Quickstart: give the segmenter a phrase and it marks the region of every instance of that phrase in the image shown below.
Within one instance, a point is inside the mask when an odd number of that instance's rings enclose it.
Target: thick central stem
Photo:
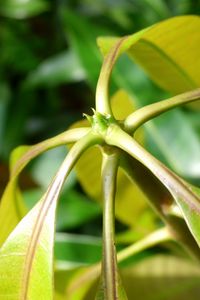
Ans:
[[[118,165],[118,154],[106,149],[103,154],[102,176],[103,180],[102,184],[103,186],[103,199],[104,203],[103,210],[103,259],[102,272],[106,295],[105,296],[107,300],[114,300],[118,299],[117,283],[117,265],[115,245],[114,238],[115,234],[114,217],[115,214],[114,209],[114,204],[116,185],[116,180]]]

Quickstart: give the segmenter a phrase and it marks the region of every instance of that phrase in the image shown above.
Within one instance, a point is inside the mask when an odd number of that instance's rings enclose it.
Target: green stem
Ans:
[[[101,70],[97,85],[96,94],[96,111],[102,114],[107,115],[113,116],[112,111],[110,105],[108,92],[109,82],[112,70],[115,63],[120,53],[120,47],[126,37],[119,39],[118,41],[110,51],[106,57],[105,57]]]
[[[115,226],[114,224],[115,214],[114,210],[116,185],[116,179],[118,167],[119,158],[119,154],[109,149],[104,148],[103,156],[102,173],[103,204],[104,202],[103,209],[103,254],[102,273],[102,277],[105,287],[105,296],[107,300],[116,300],[118,292],[117,289],[117,265],[115,243],[114,241],[115,237]]]
[[[116,146],[120,148],[126,152],[134,158],[140,162],[155,175],[158,179],[169,191],[180,207],[178,199],[182,199],[188,205],[188,209],[195,210],[198,214],[200,211],[200,199],[192,191],[185,182],[154,157],[149,153],[142,147],[129,135],[125,132],[118,126],[113,124],[108,130],[106,138],[106,142],[110,145]],[[188,228],[185,223],[181,223],[181,219],[177,221],[177,218],[171,216],[167,216],[166,221],[171,225],[170,228],[172,231],[174,236],[184,247],[193,257],[199,261],[200,257],[199,249],[196,243],[191,235],[188,230],[184,233],[184,228]],[[161,208],[160,211],[163,212],[162,205],[166,203],[160,203]],[[162,202],[167,200],[165,199],[161,199]]]
[[[90,132],[89,132],[83,137],[73,145],[62,164],[49,187],[47,191],[47,195],[50,190],[52,194],[53,193],[55,192],[53,188],[54,185],[57,191],[59,190],[58,186],[62,186],[66,178],[76,162],[86,149],[96,144],[101,144],[102,142],[102,138],[91,130]],[[56,183],[59,182],[59,185]]]
[[[91,129],[89,127],[87,128],[80,128],[70,129],[52,138],[43,141],[35,145],[31,146],[29,150],[18,160],[14,166],[11,171],[11,178],[15,176],[18,176],[19,174],[32,159],[44,152],[58,146],[65,145],[69,143],[73,143],[79,140],[87,134]],[[18,148],[13,152],[14,153]]]
[[[125,121],[124,122],[125,129],[130,132],[134,131],[140,126],[151,119],[171,109],[176,107],[190,102],[195,101],[200,99],[200,90],[199,88],[192,91],[187,92],[176,96],[162,101],[145,106],[139,109],[127,117]]]
[[[106,138],[106,142],[110,145],[116,146],[123,150],[129,154],[134,158],[140,162],[150,170],[166,187],[172,194],[182,198],[187,202],[190,207],[200,213],[200,207],[199,200],[183,181],[183,180],[148,152],[128,134],[122,130],[119,126],[113,124],[110,128]]]

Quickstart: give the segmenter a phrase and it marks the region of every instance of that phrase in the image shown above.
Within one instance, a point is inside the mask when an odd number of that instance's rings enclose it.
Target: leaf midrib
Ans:
[[[42,203],[36,219],[30,239],[26,256],[25,255],[24,272],[22,278],[21,284],[22,288],[21,293],[21,300],[28,300],[28,292],[29,284],[30,280],[31,270],[36,252],[37,247],[40,236],[44,223],[43,224],[44,219],[47,215],[49,210],[54,202],[53,200],[54,200],[60,187],[60,184],[58,184],[51,198],[49,200],[48,197],[50,190],[49,191],[46,195]]]

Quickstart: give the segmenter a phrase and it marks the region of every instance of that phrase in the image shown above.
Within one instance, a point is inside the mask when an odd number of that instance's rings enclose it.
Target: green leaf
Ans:
[[[30,73],[23,84],[29,88],[41,87],[42,86],[49,87],[56,86],[63,83],[67,83],[77,81],[81,81],[85,79],[85,75],[83,70],[80,65],[74,53],[70,51],[65,51],[47,59],[40,64],[35,70]]]
[[[53,299],[52,274],[53,244],[55,215],[56,201],[53,199],[45,199],[39,202],[18,225],[3,245],[0,252],[0,297],[4,298],[21,299],[39,299],[42,294],[43,299]],[[54,203],[50,204],[51,200]]]
[[[66,178],[83,151],[92,144],[96,142],[97,137],[93,135],[88,134],[77,142],[72,148],[64,161],[45,194],[39,202],[25,217],[17,226],[3,245],[0,252],[0,276],[2,280],[0,282],[0,295],[11,297],[15,300],[20,299],[39,299],[43,294],[43,299],[48,300],[53,298],[52,271],[53,273],[53,245],[56,205],[61,189]],[[17,271],[18,276],[15,275]]]
[[[18,223],[23,217],[26,214],[27,210],[23,201],[20,191],[17,187],[17,183],[16,179],[12,179],[8,184],[4,192],[3,196],[1,200],[0,211],[0,223],[1,227],[0,238],[0,246],[4,242],[8,235],[15,227]]]
[[[102,247],[101,243],[101,239],[96,237],[76,234],[57,233],[55,239],[55,253],[56,265],[55,263],[56,270],[62,269],[66,266],[66,270],[70,265],[79,266],[83,266],[93,264],[98,262],[101,258]]]
[[[18,0],[1,0],[0,5],[0,14],[7,17],[19,19],[22,19],[34,16],[39,14],[48,10],[49,6],[48,2],[43,0],[33,0],[35,1],[29,0],[24,1]]]
[[[184,182],[183,184],[186,191],[188,191],[188,197],[181,195],[180,191],[177,191],[176,188],[177,188],[176,184],[171,188],[171,192],[176,200],[177,203],[181,209],[182,213],[184,216],[186,222],[191,231],[199,246],[200,248],[200,189],[196,187],[194,187]]]
[[[174,93],[179,93],[199,87],[200,83],[199,78],[198,56],[199,57],[198,51],[200,43],[198,36],[198,28],[200,31],[200,20],[199,16],[182,16],[180,17],[174,17],[154,25],[141,32],[126,37],[120,47],[120,54],[125,51],[140,64],[141,64],[151,77],[154,80],[163,88]],[[98,43],[105,56],[116,41],[116,39],[102,38],[98,39]],[[187,43],[189,39],[191,43]]]
[[[71,229],[77,227],[78,227],[92,220],[93,220],[101,214],[101,207],[96,203],[95,203],[80,193],[76,192],[77,191],[67,189],[67,190],[62,193],[58,207],[57,213],[58,217],[57,226],[57,230]]]

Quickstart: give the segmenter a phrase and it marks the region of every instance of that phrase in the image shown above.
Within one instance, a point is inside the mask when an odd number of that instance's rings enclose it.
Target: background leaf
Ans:
[[[39,87],[43,86],[48,87],[56,86],[63,83],[67,83],[72,82],[81,81],[85,79],[85,75],[84,71],[81,67],[74,52],[70,51],[66,51],[64,52],[49,58],[41,63],[37,68],[28,75],[24,83],[23,83],[26,87],[31,88]]]
[[[47,10],[49,6],[48,2],[43,0],[38,0],[30,1],[32,0],[24,1],[16,0],[12,0],[4,1],[6,0],[1,0],[0,5],[0,14],[5,15],[3,16],[14,18],[21,19],[33,16],[43,12]]]

